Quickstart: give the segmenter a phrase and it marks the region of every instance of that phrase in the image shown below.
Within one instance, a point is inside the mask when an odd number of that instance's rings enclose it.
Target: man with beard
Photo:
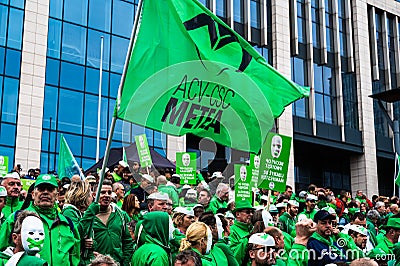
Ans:
[[[394,245],[397,243],[400,235],[400,218],[390,217],[388,220],[387,224],[382,227],[382,229],[386,230],[386,233],[375,248],[368,254],[368,257],[373,258],[377,258],[390,257],[388,256],[383,256],[389,254],[393,254]]]
[[[277,255],[275,247],[275,242],[273,237],[265,233],[258,233],[251,235],[248,242],[247,251],[251,262],[250,266],[271,266],[276,264],[276,257]]]
[[[7,217],[12,213],[21,209],[23,202],[24,201],[19,201],[19,198],[21,191],[22,186],[19,174],[17,172],[13,172],[8,174],[7,174],[2,182],[2,185],[6,188],[7,192],[6,204],[3,209],[2,211],[5,217]]]
[[[345,256],[345,252],[342,247],[342,243],[336,243],[333,238],[332,233],[333,233],[332,222],[335,218],[335,217],[325,210],[321,210],[316,213],[314,217],[314,221],[316,224],[316,232],[314,232],[307,243],[307,247],[310,252],[308,266],[317,265],[324,265],[332,263],[347,262],[347,260]]]
[[[223,183],[219,183],[217,188],[216,190],[216,194],[211,200],[209,206],[209,210],[213,212],[215,214],[217,213],[218,209],[223,208],[227,208],[227,203],[229,196],[229,187],[227,184]]]
[[[281,230],[287,233],[293,237],[295,237],[296,233],[295,231],[296,217],[298,213],[298,209],[299,205],[297,201],[293,200],[289,200],[288,204],[287,205],[287,212],[283,213],[284,214],[279,217],[279,221],[281,224]]]
[[[230,247],[240,266],[246,254],[246,250],[248,242],[248,236],[252,230],[252,226],[251,219],[254,213],[254,210],[250,202],[246,200],[242,200],[237,202],[234,210],[233,211],[235,218],[234,224],[230,228],[230,234],[229,238],[230,242]]]
[[[360,226],[360,225],[353,224],[349,227],[348,234],[352,239],[353,240],[348,242],[347,245],[347,249],[352,251],[347,253],[353,257],[348,259],[353,260],[360,258],[365,257],[364,251],[366,247],[367,243],[368,231],[365,227]]]
[[[58,184],[55,176],[42,174],[38,176],[34,186],[33,194],[33,203],[25,210],[34,212],[38,214],[43,223],[45,236],[42,250],[39,252],[40,258],[44,259],[50,265],[59,265],[61,266],[78,265],[80,260],[80,238],[78,229],[73,226],[72,222],[60,213],[55,205],[58,192]],[[16,212],[9,216],[1,227],[0,234],[0,250],[3,250],[11,244],[9,241],[15,224]]]
[[[108,254],[122,266],[129,265],[133,251],[133,242],[127,225],[130,220],[128,215],[117,207],[114,203],[111,203],[112,185],[111,181],[107,180],[104,180],[101,189],[98,203],[92,203],[85,212],[81,220],[80,225],[85,229],[89,228],[92,222],[93,228],[93,243],[94,251],[103,254]],[[97,187],[94,188],[97,192]],[[96,197],[95,192],[93,196]]]

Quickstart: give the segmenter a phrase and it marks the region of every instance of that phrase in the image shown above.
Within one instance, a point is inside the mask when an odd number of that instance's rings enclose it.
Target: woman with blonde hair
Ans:
[[[182,239],[181,244],[179,251],[181,252],[184,250],[191,250],[199,254],[201,258],[202,265],[216,265],[216,262],[210,257],[206,255],[210,253],[212,246],[212,235],[211,231],[208,226],[204,223],[200,222],[193,222],[188,228],[186,232],[186,237]]]
[[[75,226],[78,227],[79,222],[82,217],[83,213],[89,206],[92,203],[93,199],[89,183],[84,181],[79,181],[75,182],[72,182],[65,194],[65,203],[63,207],[62,214],[67,217],[71,219]]]
[[[121,208],[124,211],[128,214],[130,218],[136,221],[139,221],[141,215],[140,214],[140,203],[136,195],[134,194],[129,194],[124,200],[124,201]]]

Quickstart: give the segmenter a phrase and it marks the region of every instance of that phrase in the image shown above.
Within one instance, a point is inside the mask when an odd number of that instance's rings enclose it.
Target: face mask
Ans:
[[[173,222],[170,216],[169,218],[169,240],[175,239],[174,238],[174,237],[173,233],[175,229],[174,224],[173,226]]]
[[[210,250],[211,252],[212,244],[212,233],[209,227],[207,225],[207,241],[206,254],[209,254]]]
[[[218,232],[218,238],[219,240],[223,238],[223,235],[224,231],[222,223],[219,216],[217,215],[215,215],[217,228]]]
[[[23,220],[21,228],[21,239],[24,250],[29,254],[36,254],[42,249],[45,236],[44,231],[43,225],[42,221],[38,218],[33,216],[28,216]]]

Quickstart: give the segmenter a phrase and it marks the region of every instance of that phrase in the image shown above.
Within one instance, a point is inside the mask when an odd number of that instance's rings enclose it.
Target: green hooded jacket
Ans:
[[[249,225],[235,220],[234,224],[230,227],[230,234],[229,238],[230,242],[230,247],[239,265],[241,265],[243,260],[246,255],[248,242],[248,236],[250,233],[252,229],[252,225]]]
[[[379,257],[386,254],[393,254],[394,244],[391,242],[389,240],[385,235],[382,240],[383,241],[379,241],[379,243],[373,250],[372,249],[368,255],[368,257],[373,258]]]
[[[227,202],[223,201],[220,199],[215,195],[214,195],[209,204],[208,209],[212,211],[215,215],[216,214],[218,209],[223,208],[227,208]]]
[[[7,196],[6,199],[6,203],[3,209],[2,208],[2,212],[4,215],[6,219],[10,214],[15,212],[16,211],[20,210],[23,204],[23,201],[19,201],[19,200],[18,196],[17,198]]]
[[[72,233],[69,222],[66,217],[59,213],[55,206],[49,210],[44,210],[35,206],[31,205],[26,210],[34,212],[38,214],[42,220],[45,234],[44,246],[39,253],[41,258],[48,262],[51,265],[61,266],[78,265],[80,260],[80,236],[78,231],[75,227]],[[11,233],[14,227],[15,217],[14,213],[7,218],[0,231],[0,250],[3,250],[11,245],[10,238]]]
[[[123,211],[118,208],[115,204],[111,204],[112,211],[107,221],[107,225],[104,225],[102,221],[95,215],[100,212],[99,203],[92,203],[85,212],[80,223],[80,227],[88,229],[93,218],[93,230],[94,234],[93,243],[94,251],[98,252],[101,254],[108,254],[122,266],[129,265],[133,250],[133,242],[128,229],[127,225],[130,220],[129,216]],[[88,236],[88,231],[83,234]]]
[[[282,216],[279,217],[279,221],[281,222],[281,227],[280,229],[285,232],[294,237],[295,237],[295,229],[296,219],[291,217],[288,212],[284,212]]]
[[[159,185],[158,186],[158,190],[159,192],[163,192],[167,194],[168,194],[169,198],[172,200],[173,208],[178,207],[179,203],[179,196],[176,188],[172,186],[169,186],[161,184]]]
[[[167,213],[158,211],[154,212],[150,212],[145,215],[138,231],[137,242],[138,249],[134,252],[131,262],[131,265],[139,266],[152,265],[173,265],[169,255],[170,254],[169,241],[169,217]]]
[[[227,265],[230,266],[239,266],[239,265],[231,250],[227,244],[226,243],[224,239],[220,240],[219,239],[217,243],[215,243],[215,247],[217,247],[221,249],[224,253],[227,259]]]
[[[210,251],[210,253],[205,255],[204,256],[211,259],[211,264],[216,265],[227,266],[228,264],[229,266],[227,257],[225,255],[224,251],[220,248],[218,246],[214,245]]]

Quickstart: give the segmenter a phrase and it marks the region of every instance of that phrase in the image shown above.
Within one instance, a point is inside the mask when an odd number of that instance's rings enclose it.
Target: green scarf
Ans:
[[[329,239],[327,239],[323,237],[319,234],[316,232],[314,232],[311,237],[325,244],[329,247],[341,258],[345,258],[347,257],[343,254],[342,250],[337,247],[334,243],[333,237],[329,237]]]

